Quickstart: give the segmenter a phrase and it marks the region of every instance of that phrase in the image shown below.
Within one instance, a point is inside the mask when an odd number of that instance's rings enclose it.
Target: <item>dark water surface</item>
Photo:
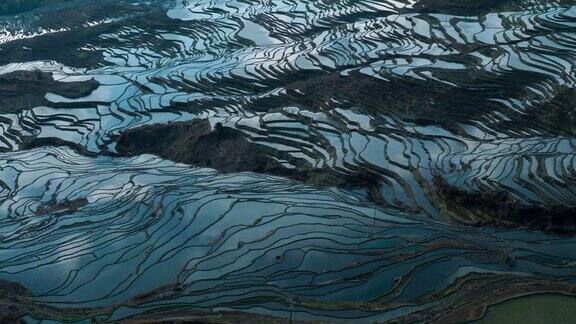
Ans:
[[[11,312],[31,318],[117,320],[158,315],[237,311],[297,320],[420,321],[479,318],[483,312],[475,308],[499,302],[523,292],[573,292],[576,275],[576,238],[549,233],[575,230],[576,175],[576,2],[565,0],[264,0],[115,1],[53,0],[4,0],[0,6],[0,279],[17,283],[30,290]],[[268,173],[226,172],[174,162],[152,155],[117,156],[118,137],[125,131],[146,125],[207,119],[211,127],[234,128],[284,169],[328,170],[343,176],[368,173],[378,179],[376,189],[320,186]],[[503,227],[461,225],[466,216],[474,224],[494,224],[491,213],[470,213],[469,206],[454,207],[434,190],[438,176],[449,186],[470,192],[497,192],[516,205],[521,219],[506,220]],[[548,232],[513,229],[517,223]],[[48,312],[46,304],[60,309]]]

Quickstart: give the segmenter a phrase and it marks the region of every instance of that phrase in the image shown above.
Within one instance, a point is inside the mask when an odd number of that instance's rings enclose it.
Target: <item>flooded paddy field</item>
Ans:
[[[0,312],[7,321],[132,321],[193,320],[209,322],[410,322],[501,321],[523,307],[535,308],[542,296],[562,296],[561,306],[570,304],[576,292],[576,2],[568,0],[435,1],[419,0],[237,0],[152,1],[6,0],[0,8]],[[552,318],[562,318],[545,299],[542,303]]]

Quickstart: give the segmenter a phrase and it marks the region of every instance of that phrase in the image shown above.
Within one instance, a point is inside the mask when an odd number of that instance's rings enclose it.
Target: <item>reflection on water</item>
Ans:
[[[458,297],[471,278],[523,284],[532,280],[574,282],[575,239],[521,230],[467,227],[446,222],[448,205],[435,191],[434,177],[443,177],[448,185],[467,191],[500,192],[519,204],[549,208],[576,205],[576,149],[574,105],[576,7],[572,1],[514,0],[476,2],[468,1],[275,0],[263,1],[74,1],[22,2],[16,7],[0,6],[0,79],[0,95],[17,99],[0,103],[0,279],[18,282],[30,289],[35,301],[62,307],[117,307],[111,312],[97,311],[101,319],[115,320],[162,310],[237,310],[300,319],[429,320],[443,316],[433,312],[446,304],[463,306]],[[278,154],[271,157],[286,168],[328,169],[347,175],[368,171],[380,178],[377,194],[342,188],[318,189],[272,175],[248,173],[221,174],[211,169],[187,166],[148,155],[125,158],[115,157],[118,136],[128,129],[152,124],[200,120],[240,130],[252,142]],[[133,300],[137,297],[166,285],[172,289]],[[33,76],[22,71],[42,71]]]

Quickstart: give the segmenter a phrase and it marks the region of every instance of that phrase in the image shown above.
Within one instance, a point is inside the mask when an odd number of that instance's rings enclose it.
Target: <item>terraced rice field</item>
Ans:
[[[265,0],[112,1],[62,0],[9,0],[0,6],[0,312],[5,320],[157,321],[175,318],[213,322],[380,322],[438,322],[475,320],[484,316],[487,307],[515,297],[539,293],[576,294],[576,2],[569,0]]]

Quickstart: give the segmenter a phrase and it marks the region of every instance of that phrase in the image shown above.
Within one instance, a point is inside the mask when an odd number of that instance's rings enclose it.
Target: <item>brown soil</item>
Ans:
[[[42,215],[57,212],[71,212],[75,211],[84,206],[88,204],[88,200],[85,198],[80,198],[73,200],[67,200],[60,202],[58,202],[54,199],[48,203],[38,206],[36,212],[38,215]]]
[[[307,323],[314,324],[327,323],[329,322],[314,320],[316,321],[309,321],[293,320],[291,321],[287,318],[283,318],[238,312],[224,312],[220,313],[198,312],[183,310],[179,311],[174,311],[155,313],[151,315],[136,316],[136,317],[122,321],[122,323],[195,323],[218,324],[248,324],[257,323],[284,324],[292,323],[294,324]]]
[[[13,113],[17,113],[24,110],[43,105],[48,103],[45,98],[46,94],[50,92],[69,98],[80,98],[88,95],[99,86],[98,82],[92,80],[84,82],[56,82],[49,73],[42,72],[38,70],[31,71],[18,71],[3,75],[0,75],[0,114]]]
[[[568,235],[576,235],[576,206],[556,206],[528,205],[520,203],[505,192],[471,192],[449,185],[441,176],[435,176],[434,181],[438,194],[446,205],[445,212],[452,218],[465,223],[476,226],[484,226],[489,225],[503,227],[519,227],[551,234]]]
[[[572,88],[561,88],[553,99],[549,102],[544,103],[529,112],[536,118],[542,120],[543,123],[562,131],[566,134],[573,136],[576,135],[576,89]]]
[[[344,75],[338,71],[330,72],[301,72],[288,76],[283,81],[286,85],[286,93],[275,96],[264,96],[260,98],[253,98],[247,102],[238,97],[237,104],[247,105],[246,109],[257,111],[268,111],[290,105],[301,106],[317,111],[329,111],[338,107],[346,109],[356,107],[378,118],[382,114],[394,116],[403,120],[425,125],[432,124],[441,126],[459,134],[466,135],[457,123],[487,118],[486,122],[495,123],[489,116],[494,112],[500,112],[510,116],[512,121],[503,120],[498,122],[499,129],[514,130],[521,126],[525,128],[543,129],[554,134],[558,131],[554,126],[539,118],[512,112],[501,104],[494,102],[490,98],[526,97],[525,88],[527,83],[545,80],[539,74],[527,72],[507,72],[497,77],[472,69],[457,72],[442,71],[441,78],[463,86],[457,87],[444,83],[431,80],[423,82],[412,79],[390,76],[387,81],[356,72]],[[211,100],[180,104],[175,108],[194,111],[221,106],[230,103],[215,99]],[[458,62],[464,59],[474,59],[473,55],[467,56],[467,52],[479,50],[457,45],[464,48],[454,48],[464,54],[448,58]],[[236,80],[234,87],[244,90],[259,93],[248,81]],[[205,91],[218,91],[211,89],[201,89]],[[449,43],[444,46],[455,46]]]
[[[520,0],[420,0],[413,7],[414,11],[425,13],[440,13],[456,15],[477,15],[492,12],[498,12],[518,9],[523,2]]]
[[[153,154],[174,161],[204,167],[213,168],[223,172],[242,172],[247,171],[281,176],[297,180],[313,186],[322,187],[366,188],[373,199],[379,198],[380,178],[377,174],[361,170],[353,174],[344,174],[328,168],[315,168],[305,161],[296,160],[287,154],[280,151],[250,142],[244,133],[235,129],[217,125],[213,131],[207,121],[192,121],[145,126],[127,131],[119,137],[116,149],[121,156],[132,156],[142,154]],[[275,159],[290,160],[297,167],[294,169],[285,167]]]
[[[109,307],[83,308],[58,308],[35,302],[33,297],[28,289],[17,283],[0,280],[0,323],[24,323],[21,317],[28,315],[40,319],[49,319],[67,322],[72,322],[89,319],[97,323],[96,315],[111,314],[117,305],[113,305]],[[262,315],[239,312],[211,312],[193,311],[186,309],[159,311],[152,314],[143,314],[121,321],[125,323],[252,323],[256,322],[263,323],[289,323],[287,319]],[[173,290],[171,286],[165,286],[148,293],[146,298],[129,300],[125,305],[132,306],[138,306],[149,300],[180,294],[176,292],[165,294],[169,290]],[[321,323],[318,321],[293,321],[293,323]]]

